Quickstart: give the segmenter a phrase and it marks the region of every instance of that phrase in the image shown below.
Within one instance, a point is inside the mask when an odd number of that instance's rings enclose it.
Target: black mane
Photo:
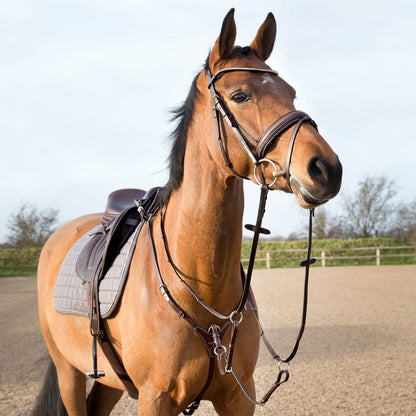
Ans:
[[[169,178],[167,184],[160,190],[160,202],[161,206],[167,204],[171,195],[174,190],[178,189],[181,184],[183,177],[185,149],[186,149],[188,130],[193,118],[195,104],[201,93],[197,87],[197,81],[199,74],[194,77],[189,93],[187,97],[182,105],[172,110],[173,117],[170,121],[177,121],[176,127],[170,136],[172,143],[172,148],[171,153],[168,159],[169,163]],[[250,47],[245,47],[235,46],[233,49],[233,55],[248,55],[251,51]],[[209,70],[209,56],[208,54],[203,70]]]
[[[188,130],[193,118],[195,104],[200,95],[200,92],[197,87],[198,73],[194,78],[189,92],[187,97],[182,105],[170,111],[173,115],[170,121],[177,121],[176,127],[169,137],[172,142],[172,149],[168,159],[169,163],[169,178],[167,184],[161,189],[160,196],[160,202],[162,206],[168,202],[171,194],[174,190],[178,189],[181,183],[183,178],[184,162],[184,158],[187,141]],[[206,63],[204,70],[208,68]]]

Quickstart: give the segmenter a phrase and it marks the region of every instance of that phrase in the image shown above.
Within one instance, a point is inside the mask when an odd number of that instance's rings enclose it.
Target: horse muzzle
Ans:
[[[290,186],[300,206],[309,209],[314,208],[325,203],[337,195],[341,187],[342,175],[342,165],[337,157],[335,163],[331,163],[323,157],[315,156],[308,161],[307,172],[308,177],[303,180],[294,175],[290,175]]]

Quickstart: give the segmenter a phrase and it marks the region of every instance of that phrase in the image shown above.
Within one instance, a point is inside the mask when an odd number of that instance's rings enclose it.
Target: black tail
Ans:
[[[68,416],[65,408],[61,398],[58,383],[58,379],[56,369],[54,364],[51,359],[49,365],[46,375],[42,389],[37,399],[36,406],[32,412],[31,416]]]

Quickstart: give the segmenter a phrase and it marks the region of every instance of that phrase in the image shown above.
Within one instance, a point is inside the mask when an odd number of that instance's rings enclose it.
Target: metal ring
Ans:
[[[279,171],[279,170],[276,165],[272,160],[265,158],[264,159],[260,159],[254,166],[254,176],[256,181],[258,185],[262,186],[263,185],[258,178],[256,172],[258,167],[264,162],[270,163],[273,167],[275,172]],[[268,184],[264,184],[267,185],[269,187],[273,186],[276,182],[278,178],[279,177],[275,177],[272,183]]]
[[[230,314],[229,318],[231,322],[232,323],[237,322],[235,323],[240,324],[242,322],[243,318],[243,314],[244,313],[240,312],[240,316],[239,320],[235,320],[233,319],[236,314],[236,311],[234,311]]]
[[[214,347],[214,351],[215,355],[220,356],[226,353],[227,352],[227,348],[225,346],[221,345]],[[218,352],[219,349],[222,352]]]
[[[283,373],[286,372],[288,373],[290,369],[290,365],[289,362],[283,361],[281,359],[278,363],[278,367],[279,371]],[[281,368],[281,364],[283,364],[281,363],[286,364],[286,368],[284,369]]]

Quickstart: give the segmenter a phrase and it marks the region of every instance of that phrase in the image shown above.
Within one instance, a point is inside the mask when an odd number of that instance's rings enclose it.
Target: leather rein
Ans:
[[[216,91],[214,85],[216,80],[225,73],[237,71],[248,71],[258,73],[270,73],[278,76],[276,71],[252,68],[227,68],[219,71],[213,75],[207,70],[208,87],[211,93],[213,104],[213,113],[216,126],[217,137],[226,165],[235,175],[244,178],[236,172],[229,158],[222,139],[219,117],[221,115],[233,130],[244,149],[254,164],[254,176],[261,189],[256,225],[246,225],[247,229],[254,232],[249,262],[246,274],[241,266],[241,276],[243,284],[243,290],[239,303],[230,315],[223,315],[206,304],[203,300],[182,277],[180,271],[173,261],[169,251],[164,225],[166,210],[160,213],[160,224],[166,255],[176,275],[200,305],[217,318],[226,322],[221,328],[213,324],[206,330],[198,325],[178,304],[171,295],[161,274],[158,262],[152,234],[152,214],[142,217],[148,224],[148,235],[151,253],[161,293],[169,305],[179,316],[185,320],[202,339],[206,345],[210,362],[208,378],[202,390],[195,400],[183,413],[191,416],[197,408],[211,382],[216,361],[221,375],[232,373],[235,379],[249,400],[258,405],[264,405],[278,387],[289,379],[290,362],[296,355],[306,325],[309,275],[309,268],[317,259],[311,258],[313,209],[309,211],[308,246],[306,259],[299,264],[305,267],[302,320],[298,335],[291,353],[287,358],[281,358],[275,351],[267,339],[261,326],[250,288],[258,242],[260,234],[270,234],[270,230],[261,227],[265,209],[268,191],[275,183],[278,177],[284,176],[290,190],[290,164],[295,139],[302,124],[306,122],[317,128],[316,124],[306,113],[299,111],[292,111],[279,118],[267,128],[258,141],[252,138],[236,120],[232,113],[228,109],[220,95]],[[246,309],[248,303],[257,320],[261,336],[268,351],[278,364],[278,374],[276,380],[270,389],[260,401],[256,400],[245,387],[232,364],[235,343],[239,325],[243,318],[242,311]],[[276,163],[265,157],[269,148],[280,136],[284,132],[295,125],[290,141],[285,168],[279,169]],[[263,172],[260,168],[263,163],[270,163],[274,169],[273,175],[274,181],[267,185]],[[231,338],[228,349],[222,345],[222,339],[231,327]]]

